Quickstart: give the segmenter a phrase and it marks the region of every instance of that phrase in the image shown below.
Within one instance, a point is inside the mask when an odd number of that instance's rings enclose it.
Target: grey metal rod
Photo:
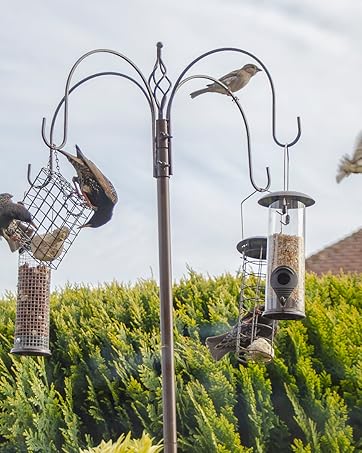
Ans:
[[[156,149],[155,174],[157,182],[158,226],[159,258],[160,284],[160,315],[161,349],[162,383],[163,411],[163,427],[164,449],[164,453],[177,453],[176,409],[176,396],[174,362],[173,316],[172,281],[171,248],[170,208],[169,189],[170,168],[169,149],[170,137],[168,131],[168,122],[164,119],[156,119]]]
[[[157,180],[158,220],[159,258],[160,282],[160,314],[161,348],[162,384],[163,408],[163,426],[164,448],[164,453],[177,453],[176,417],[176,408],[174,358],[173,325],[172,279],[171,262],[170,208],[169,191],[169,176],[159,176]]]

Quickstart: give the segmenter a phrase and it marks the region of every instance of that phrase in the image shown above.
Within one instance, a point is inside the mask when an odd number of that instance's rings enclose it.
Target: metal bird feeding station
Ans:
[[[242,259],[241,286],[239,300],[239,314],[237,327],[236,354],[239,360],[244,364],[247,360],[251,360],[259,362],[270,362],[274,356],[274,348],[273,350],[274,336],[277,322],[261,315],[260,308],[264,305],[266,272],[267,262],[267,237],[251,237],[240,241],[237,245],[237,250],[241,253]],[[251,318],[247,316],[248,312],[251,313]]]
[[[268,262],[266,284],[265,315],[273,319],[301,319],[305,317],[304,289],[305,283],[305,208],[316,203],[311,197],[302,193],[290,191],[280,191],[266,194],[257,203],[269,208],[269,229],[267,258]]]
[[[86,204],[79,196],[72,185],[60,174],[59,169],[54,171],[51,164],[46,168],[42,168],[33,182],[29,179],[30,167],[28,173],[28,178],[31,185],[22,202],[32,215],[36,229],[21,229],[16,224],[12,233],[12,237],[16,237],[19,244],[18,279],[14,346],[10,353],[22,355],[50,355],[49,342],[49,314],[51,269],[57,269],[79,232],[79,227],[85,223],[91,211]]]
[[[271,182],[268,167],[266,184],[261,187],[254,182],[251,155],[250,133],[245,114],[238,99],[225,83],[207,75],[193,75],[186,77],[187,73],[201,60],[215,54],[228,52],[237,55],[245,55],[255,61],[262,69],[270,84],[272,100],[272,133],[275,143],[280,147],[292,146],[299,140],[301,133],[300,120],[297,116],[297,133],[294,139],[286,144],[279,141],[276,136],[276,106],[274,85],[270,73],[262,61],[250,52],[235,47],[225,47],[211,50],[199,56],[187,65],[173,84],[167,75],[167,69],[161,55],[162,43],[157,43],[157,59],[150,75],[147,79],[133,61],[117,51],[109,49],[98,49],[92,50],[83,55],[75,62],[68,75],[66,83],[64,96],[54,114],[52,119],[49,136],[47,138],[45,117],[42,126],[42,138],[51,151],[61,150],[66,144],[68,129],[68,113],[69,95],[82,84],[92,79],[105,76],[115,76],[129,82],[138,87],[145,97],[151,113],[152,146],[153,160],[153,175],[157,182],[158,241],[160,281],[160,319],[163,416],[163,437],[165,453],[173,453],[177,452],[176,405],[175,372],[174,365],[173,320],[172,285],[170,208],[169,182],[173,172],[172,150],[171,115],[174,98],[184,84],[194,79],[205,79],[219,86],[226,99],[232,99],[234,104],[241,116],[246,132],[249,173],[250,180],[255,190],[260,192],[268,190]],[[92,74],[71,86],[72,78],[76,70],[83,60],[99,53],[106,54],[116,57],[131,69],[133,76],[117,72],[109,71]],[[63,137],[60,144],[56,144],[53,139],[53,133],[56,118],[62,103],[64,103],[63,128]]]

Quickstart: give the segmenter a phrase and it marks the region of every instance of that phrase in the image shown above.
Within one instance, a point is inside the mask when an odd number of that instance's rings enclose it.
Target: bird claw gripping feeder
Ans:
[[[92,212],[70,183],[62,176],[57,165],[57,171],[53,170],[51,157],[49,167],[41,169],[34,181],[30,181],[30,165],[28,169],[28,178],[30,186],[22,202],[32,215],[36,227],[29,235],[29,230],[16,228],[15,235],[19,244],[18,279],[14,346],[10,353],[21,355],[50,355],[49,342],[49,312],[51,269],[57,269],[79,232],[79,227],[85,223]]]

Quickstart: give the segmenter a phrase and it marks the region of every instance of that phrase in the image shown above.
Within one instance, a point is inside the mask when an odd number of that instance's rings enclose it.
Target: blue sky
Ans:
[[[155,61],[157,40],[164,43],[164,61],[173,82],[190,61],[203,52],[220,47],[237,47],[252,52],[262,60],[272,74],[277,96],[277,136],[282,141],[288,141],[296,135],[296,115],[302,119],[302,138],[291,150],[290,189],[304,192],[314,197],[317,203],[307,210],[306,250],[308,255],[361,228],[361,176],[354,175],[336,185],[335,176],[340,156],[352,152],[356,136],[362,128],[361,74],[362,70],[362,5],[359,0],[305,1],[262,1],[208,0],[175,2],[156,0],[151,3],[143,0],[98,2],[78,1],[47,2],[32,0],[2,5],[0,36],[0,98],[0,166],[1,192],[12,192],[19,200],[27,188],[26,166],[31,161],[34,173],[47,163],[47,149],[41,140],[40,129],[42,116],[50,118],[63,93],[68,71],[81,54],[95,48],[112,48],[130,57],[148,77]],[[70,103],[70,129],[66,150],[73,153],[76,142],[115,184],[119,197],[112,221],[98,229],[82,231],[58,269],[52,274],[53,288],[63,286],[67,281],[95,284],[114,279],[126,282],[158,275],[156,183],[152,176],[151,128],[148,107],[136,88],[117,78],[92,81],[72,95]],[[171,179],[173,274],[176,280],[186,273],[186,265],[209,275],[238,271],[240,259],[235,247],[241,238],[240,203],[252,190],[248,177],[245,131],[235,106],[224,96],[209,93],[191,101],[188,93],[205,85],[196,79],[181,89],[172,107],[174,175]],[[238,95],[250,125],[256,183],[264,185],[266,165],[271,166],[272,190],[282,190],[283,152],[272,142],[270,89],[264,73],[259,73]],[[197,64],[192,74],[207,74],[218,77],[251,61],[247,56],[226,53],[213,56]],[[86,60],[75,74],[74,81],[94,72],[112,70],[133,74],[127,65],[114,57],[97,55]],[[267,234],[267,210],[257,205],[257,196],[245,205],[245,236]],[[3,240],[0,244],[1,275],[0,292],[16,289],[18,256],[10,253]],[[70,179],[73,172],[67,161],[61,158],[61,170]]]

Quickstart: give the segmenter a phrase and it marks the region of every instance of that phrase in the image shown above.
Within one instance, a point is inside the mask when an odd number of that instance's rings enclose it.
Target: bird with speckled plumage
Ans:
[[[76,149],[77,155],[75,156],[63,150],[58,151],[64,155],[73,166],[77,172],[77,176],[73,178],[73,182],[78,185],[81,193],[89,206],[95,211],[93,215],[87,223],[81,226],[81,228],[88,227],[96,228],[102,226],[112,218],[114,206],[118,201],[118,197],[115,189],[113,185],[109,180],[98,168],[93,162],[86,157],[76,144]]]
[[[206,338],[206,344],[209,349],[212,356],[216,361],[220,360],[223,356],[230,352],[236,352],[238,332],[239,330],[240,347],[246,349],[252,343],[252,334],[254,329],[255,337],[264,338],[270,340],[273,335],[273,323],[275,327],[278,323],[269,318],[261,316],[264,306],[257,306],[256,308],[249,311],[240,321],[240,327],[238,323],[229,331],[223,334]],[[253,323],[253,317],[254,319],[254,326]]]

